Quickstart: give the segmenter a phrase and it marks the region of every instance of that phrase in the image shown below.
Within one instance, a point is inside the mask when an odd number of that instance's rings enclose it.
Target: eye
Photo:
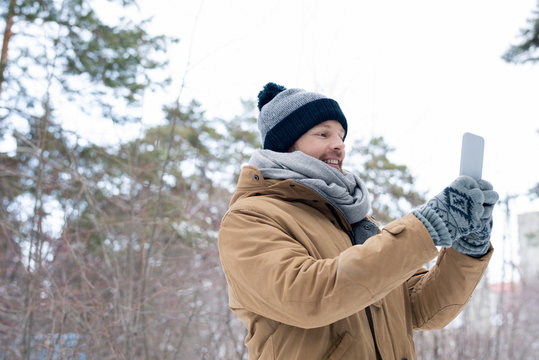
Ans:
[[[320,132],[319,134],[318,132],[318,136],[325,137],[323,138],[328,137],[328,133],[326,132]]]

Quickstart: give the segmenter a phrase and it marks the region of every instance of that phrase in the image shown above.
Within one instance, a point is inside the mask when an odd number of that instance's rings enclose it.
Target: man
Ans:
[[[229,305],[248,329],[245,341],[251,359],[416,359],[412,331],[444,328],[462,310],[482,276],[492,255],[489,239],[492,225],[492,209],[498,198],[490,183],[462,176],[426,204],[380,229],[368,215],[370,208],[367,189],[360,178],[342,168],[345,157],[344,141],[347,133],[347,122],[337,102],[319,94],[268,83],[259,94],[259,125],[264,149],[255,152],[248,166],[243,167],[229,210],[223,219],[219,235],[220,258],[229,287]],[[427,272],[422,266],[438,256],[436,265]]]

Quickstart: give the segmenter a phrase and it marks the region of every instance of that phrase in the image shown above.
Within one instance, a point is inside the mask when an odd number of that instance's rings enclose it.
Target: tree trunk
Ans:
[[[7,66],[8,59],[8,46],[10,39],[13,34],[12,29],[15,10],[16,0],[11,0],[9,6],[5,21],[6,21],[6,24],[3,36],[3,40],[0,61],[0,96],[2,92],[2,87],[5,78],[4,73]]]

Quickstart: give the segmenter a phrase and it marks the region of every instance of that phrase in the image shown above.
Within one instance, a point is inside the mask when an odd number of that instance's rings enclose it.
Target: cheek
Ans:
[[[318,159],[324,155],[325,151],[325,150],[323,147],[314,145],[315,144],[311,144],[308,146],[306,146],[304,152],[305,152],[309,155]]]
[[[326,153],[327,147],[324,142],[320,142],[317,138],[301,138],[292,146],[291,150],[295,151],[299,150],[306,154],[318,159],[319,159]]]

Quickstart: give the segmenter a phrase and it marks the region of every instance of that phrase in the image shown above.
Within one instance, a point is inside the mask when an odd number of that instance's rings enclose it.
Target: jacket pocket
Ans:
[[[346,331],[334,348],[329,354],[327,358],[327,360],[336,360],[341,359],[353,342],[354,341],[351,335],[347,332]]]

